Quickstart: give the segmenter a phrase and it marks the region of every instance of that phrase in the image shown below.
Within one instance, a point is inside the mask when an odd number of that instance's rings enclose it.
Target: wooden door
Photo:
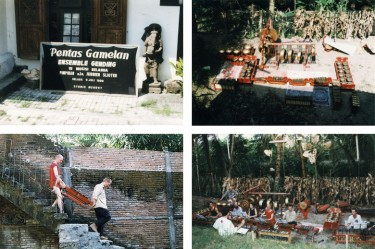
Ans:
[[[47,30],[45,9],[47,0],[15,0],[16,21],[17,45],[17,53],[19,58],[28,59],[39,59],[40,42],[47,41],[48,34]]]
[[[97,43],[103,43],[124,44],[126,41],[126,22],[127,4],[127,0],[93,0],[93,11],[92,34],[91,41]]]

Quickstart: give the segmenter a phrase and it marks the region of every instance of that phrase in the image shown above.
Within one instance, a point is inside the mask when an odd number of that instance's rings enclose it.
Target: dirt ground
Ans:
[[[347,57],[360,102],[359,110],[353,110],[351,104],[352,90],[341,90],[341,96],[342,100],[340,108],[334,110],[329,106],[316,106],[311,107],[289,106],[284,104],[286,85],[257,84],[251,85],[241,84],[236,92],[222,91],[216,91],[193,86],[193,125],[200,125],[323,125],[375,125],[375,56],[365,50],[364,45],[375,48],[375,35],[366,39],[338,40],[335,41],[356,46],[356,52],[351,56],[339,51],[325,52],[321,41],[313,41],[316,45],[316,64],[311,64],[305,69],[302,64],[280,64],[279,69],[268,63],[267,72],[258,70],[255,77],[274,76],[286,76],[292,74],[307,75],[316,74],[337,79],[334,64],[337,57]],[[259,42],[259,37],[245,42],[251,44],[257,47]],[[284,42],[301,40],[296,36],[295,38],[282,40]],[[256,49],[255,55],[260,59],[260,52]]]
[[[336,245],[332,238],[332,230],[323,230],[323,231],[314,236],[314,242],[318,244],[323,243],[326,245],[328,243],[332,245],[332,248],[346,248],[341,245]],[[303,222],[323,225],[326,218],[327,214],[316,214],[312,212],[315,208],[313,205],[307,219],[300,219],[296,222]],[[208,201],[214,201],[217,199],[213,198],[206,197],[192,196],[192,205],[193,211],[200,210],[207,207]],[[292,243],[301,242],[305,242],[306,235],[302,235],[296,232],[297,231],[292,231],[291,236],[292,234]],[[350,214],[349,210],[345,212],[343,212],[341,221],[340,225],[344,225]],[[368,216],[362,215],[362,220],[370,222],[375,222],[375,214]],[[276,211],[276,218],[281,218],[280,211]],[[283,213],[285,210],[283,208]]]

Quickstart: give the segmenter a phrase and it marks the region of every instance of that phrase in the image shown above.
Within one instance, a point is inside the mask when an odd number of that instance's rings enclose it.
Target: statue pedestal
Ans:
[[[148,92],[151,93],[160,94],[162,92],[161,89],[161,83],[153,83],[149,84]]]

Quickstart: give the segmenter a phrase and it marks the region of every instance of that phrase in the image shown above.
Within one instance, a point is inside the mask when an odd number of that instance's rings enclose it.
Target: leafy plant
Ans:
[[[315,1],[316,7],[316,9],[320,11],[327,10],[333,11],[334,10],[341,11],[345,11],[347,8],[348,2],[350,1],[346,0],[341,0],[337,1],[333,0],[317,0]]]
[[[176,75],[182,77],[183,77],[183,59],[181,57],[177,60],[179,61],[176,61],[176,64],[175,64],[171,62],[170,61],[170,65],[176,70]]]

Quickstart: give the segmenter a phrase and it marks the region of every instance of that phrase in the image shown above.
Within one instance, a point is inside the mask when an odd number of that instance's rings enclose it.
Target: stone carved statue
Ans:
[[[144,41],[144,51],[143,56],[146,57],[144,68],[147,78],[143,83],[147,85],[150,83],[155,84],[159,84],[158,77],[158,69],[159,65],[163,62],[162,54],[163,46],[161,36],[161,25],[154,23],[146,27],[143,35],[141,39]]]

